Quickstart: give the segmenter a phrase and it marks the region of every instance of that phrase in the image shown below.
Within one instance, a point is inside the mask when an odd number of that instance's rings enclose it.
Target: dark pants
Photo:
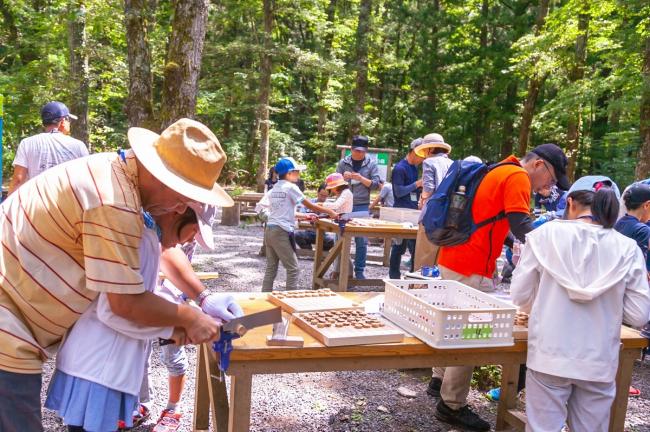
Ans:
[[[393,244],[391,248],[389,270],[389,275],[391,279],[400,279],[400,272],[401,260],[403,255],[408,248],[412,259],[411,260],[410,271],[413,272],[415,249],[415,240],[411,239],[407,240],[403,239],[400,244]]]
[[[43,432],[41,416],[41,402],[40,397],[42,381],[42,374],[21,374],[0,370],[0,431],[5,432]]]
[[[297,246],[301,249],[311,250],[316,241],[316,232],[313,230],[301,230],[295,232],[295,239]],[[325,251],[329,250],[333,247],[335,240],[335,235],[331,233],[324,233],[325,235],[323,242],[323,247]]]

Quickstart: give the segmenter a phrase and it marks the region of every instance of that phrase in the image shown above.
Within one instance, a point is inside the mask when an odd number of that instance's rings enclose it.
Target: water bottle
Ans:
[[[465,194],[466,189],[464,185],[459,186],[457,191],[452,194],[451,200],[450,204],[446,223],[446,227],[457,229],[459,228],[460,220],[465,208],[467,204],[467,198]]]

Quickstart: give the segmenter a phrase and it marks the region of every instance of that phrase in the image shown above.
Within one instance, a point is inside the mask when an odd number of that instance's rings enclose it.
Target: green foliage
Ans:
[[[486,391],[493,388],[499,387],[501,384],[501,367],[497,365],[489,365],[485,366],[481,366],[474,369],[471,382],[471,386],[481,391]]]
[[[544,28],[535,35],[536,0],[487,1],[487,12],[482,12],[483,0],[452,1],[374,0],[368,40],[368,83],[360,132],[371,137],[373,146],[397,149],[402,155],[413,138],[437,130],[452,144],[454,158],[474,154],[488,160],[497,160],[518,138],[521,113],[529,79],[547,76],[537,101],[529,146],[551,141],[565,146],[569,117],[581,115],[577,175],[601,171],[624,185],[632,180],[639,139],[642,51],[649,28],[650,7],[644,0],[569,0],[552,3]],[[310,187],[319,184],[334,168],[340,154],[335,145],[347,142],[352,121],[356,80],[356,34],[360,1],[304,0],[275,0],[272,54],[273,71],[270,101],[271,123],[269,164],[288,154],[309,164],[304,177]],[[223,177],[252,186],[259,161],[259,131],[255,130],[264,32],[262,2],[249,0],[211,1],[197,104],[197,117],[215,130],[230,158]],[[40,130],[39,108],[50,98],[70,102],[66,18],[68,2],[61,0],[13,0],[0,15],[0,93],[5,96],[4,168],[8,171],[19,140]],[[127,120],[124,109],[128,88],[128,67],[122,2],[86,1],[91,80],[89,100],[90,144],[93,151],[111,150],[126,145]],[[157,1],[146,32],[151,46],[155,110],[160,108],[160,93],[166,62],[165,55],[170,33],[173,1]],[[580,12],[588,14],[587,53],[583,79],[571,81]],[[328,19],[329,4],[335,5],[333,19]]]

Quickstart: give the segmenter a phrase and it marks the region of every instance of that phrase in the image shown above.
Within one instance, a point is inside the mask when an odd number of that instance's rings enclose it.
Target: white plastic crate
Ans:
[[[385,280],[385,296],[382,314],[392,322],[434,348],[459,348],[509,346],[515,344],[512,334],[516,309],[512,304],[500,300],[456,281],[444,280],[431,281],[397,280]]]
[[[417,226],[421,210],[401,208],[385,207],[380,207],[380,214],[379,219],[384,220],[395,222],[403,223],[407,222]]]

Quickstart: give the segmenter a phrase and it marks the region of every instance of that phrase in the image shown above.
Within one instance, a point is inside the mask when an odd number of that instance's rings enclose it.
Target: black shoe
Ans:
[[[440,392],[441,390],[442,381],[441,379],[436,377],[432,377],[429,383],[427,390],[427,394],[432,397],[436,398],[440,398],[441,396]]]
[[[490,424],[482,419],[467,406],[467,405],[458,410],[450,409],[441,399],[437,405],[434,415],[439,420],[446,423],[464,428],[472,431],[485,432],[490,430]]]

